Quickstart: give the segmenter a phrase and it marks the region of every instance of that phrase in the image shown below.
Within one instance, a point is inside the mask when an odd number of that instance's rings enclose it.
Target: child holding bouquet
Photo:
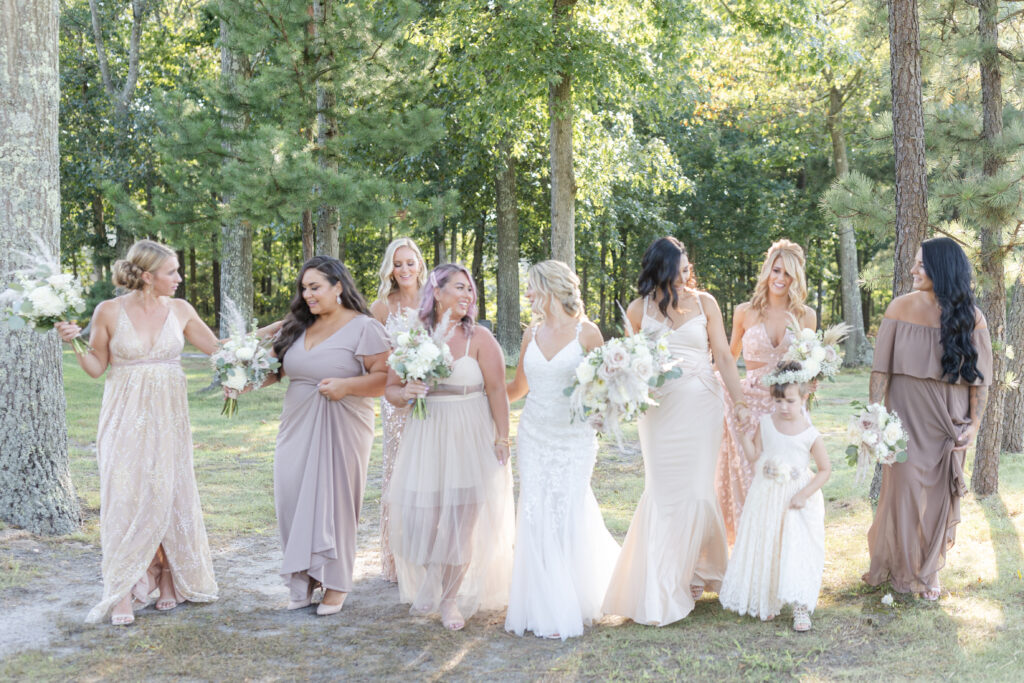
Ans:
[[[775,408],[774,413],[762,417],[753,438],[741,434],[741,444],[748,460],[754,463],[754,476],[739,524],[735,546],[720,592],[720,602],[726,609],[768,621],[778,615],[783,605],[793,605],[793,629],[802,632],[811,629],[810,614],[814,609],[820,589],[824,563],[824,503],[820,489],[829,478],[831,469],[822,437],[810,422],[804,407],[809,391],[810,372],[797,361],[782,361],[764,381],[770,388]],[[808,467],[812,458],[818,470],[814,474]]]

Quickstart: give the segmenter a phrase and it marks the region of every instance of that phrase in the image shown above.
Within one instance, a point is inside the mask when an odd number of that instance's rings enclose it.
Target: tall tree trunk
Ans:
[[[306,261],[316,255],[315,249],[314,228],[311,210],[307,209],[303,211],[301,218],[303,261]]]
[[[107,273],[110,263],[107,251],[108,247],[106,237],[105,212],[102,193],[98,190],[93,193],[91,202],[93,231],[95,243],[93,254],[93,280],[97,282],[104,281],[107,277]]]
[[[221,312],[222,308],[221,291],[221,264],[219,260],[214,259],[211,266],[213,285],[212,293],[213,299],[214,322],[213,329],[219,329],[221,325]]]
[[[39,239],[51,254],[59,254],[60,206],[58,135],[59,84],[58,69],[58,1],[39,0],[30,2],[0,4],[0,22],[6,34],[0,44],[0,168],[4,189],[0,204],[0,282],[7,282],[10,272],[23,265],[13,252],[17,249],[33,248],[32,239]],[[42,334],[26,330],[12,332],[0,326],[0,480],[0,520],[39,534],[67,534],[76,530],[80,521],[79,508],[70,477],[60,342],[54,332]]]
[[[910,272],[915,260],[916,252],[925,236],[927,228],[927,200],[926,163],[921,85],[921,68],[917,0],[889,0],[889,21],[891,90],[892,94],[895,162],[896,237],[893,290],[894,297],[912,291],[912,279]]]
[[[1013,359],[1009,360],[1007,369],[1013,376],[1018,384],[1015,388],[1008,390],[1004,400],[1003,437],[1002,449],[1008,452],[1019,453],[1024,452],[1024,270],[1022,268],[1015,281],[1007,326],[1006,344],[1014,350]]]
[[[499,155],[497,160],[496,179],[497,282],[496,337],[507,358],[512,359],[517,358],[521,340],[519,296],[519,229],[515,162],[511,154],[511,146],[507,136],[499,146]]]
[[[189,299],[189,288],[192,283],[188,277],[186,254],[183,249],[178,249],[176,252],[179,264],[179,274],[181,278],[181,285],[176,295],[188,301]]]
[[[478,314],[480,320],[487,320],[486,301],[486,292],[484,278],[484,243],[486,228],[486,213],[483,213],[474,228],[474,239],[472,273],[474,284],[478,293]]]
[[[333,95],[322,83],[318,83],[316,90],[316,100],[317,114],[316,118],[318,161],[320,168],[325,171],[334,170],[335,164],[328,157],[326,149],[331,139],[335,137],[336,127],[330,115],[334,102]],[[336,208],[322,204],[317,208],[314,235],[315,254],[335,257],[339,257],[339,222]],[[322,27],[327,19],[328,7],[328,0],[313,0],[313,22],[314,38],[317,48],[318,71],[328,74],[331,57],[330,52],[322,37]]]
[[[844,322],[852,328],[844,346],[844,365],[856,367],[866,364],[870,351],[865,332],[860,301],[860,284],[855,233],[852,221],[845,218],[840,218],[838,227],[839,243],[839,257],[841,276],[841,286]],[[845,179],[849,173],[849,166],[842,119],[843,95],[833,84],[829,91],[829,104],[827,124],[832,144],[834,168],[837,179]]]
[[[571,55],[567,55],[563,69],[558,75],[558,81],[549,86],[550,149],[551,219],[551,257],[564,262],[575,272],[574,218],[576,187],[573,165],[573,115]],[[572,12],[577,0],[553,0],[553,19],[558,39],[567,52],[570,48],[570,35],[573,20]]]
[[[1006,303],[1002,233],[1009,217],[1007,211],[1000,207],[983,208],[984,216],[980,223],[980,256],[983,286],[980,304],[986,318],[994,349],[991,383],[987,407],[978,437],[971,485],[974,492],[981,497],[998,491],[998,469],[1002,443],[1003,401],[1005,393],[1005,361],[1004,346]],[[1005,161],[998,149],[1003,131],[1003,103],[998,48],[998,14],[999,0],[978,0],[980,56],[979,61],[981,81],[983,133],[985,156],[983,174],[991,178],[998,174]]]

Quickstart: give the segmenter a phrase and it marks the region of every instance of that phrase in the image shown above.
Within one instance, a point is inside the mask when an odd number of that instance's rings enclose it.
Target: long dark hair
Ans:
[[[333,257],[321,256],[314,256],[303,264],[296,281],[296,293],[290,304],[290,311],[286,316],[282,326],[273,343],[273,348],[278,359],[282,359],[289,348],[307,328],[317,319],[310,311],[302,295],[302,280],[308,270],[315,269],[321,273],[332,286],[340,282],[342,287],[341,306],[369,316],[365,299],[356,286],[351,274],[341,261]]]
[[[947,237],[939,237],[924,241],[921,246],[924,270],[933,283],[933,290],[941,309],[940,335],[943,352],[941,360],[944,378],[954,384],[961,376],[968,384],[984,378],[977,366],[978,354],[972,339],[976,319],[975,300],[971,287],[972,269],[966,254],[954,240]]]
[[[474,281],[469,271],[462,265],[451,263],[438,265],[431,271],[423,288],[419,313],[419,319],[429,331],[434,331],[439,321],[436,306],[436,292],[444,287],[453,276],[458,273],[464,274],[468,280],[473,299],[465,316],[459,321],[467,335],[471,334],[477,312],[477,293]]]
[[[667,236],[656,240],[647,248],[642,259],[641,270],[637,283],[638,293],[642,298],[656,291],[660,295],[655,298],[660,299],[658,306],[663,316],[667,316],[670,303],[674,308],[678,303],[678,296],[674,283],[678,276],[682,256],[687,253],[684,245],[676,237]],[[685,286],[696,289],[696,282],[691,265],[690,276]]]

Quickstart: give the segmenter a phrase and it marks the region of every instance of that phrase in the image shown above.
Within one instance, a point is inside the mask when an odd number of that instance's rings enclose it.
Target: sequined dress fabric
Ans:
[[[88,614],[87,622],[97,622],[107,617],[114,606],[130,593],[137,604],[148,604],[157,585],[158,571],[153,560],[161,544],[171,569],[177,601],[209,602],[215,600],[218,592],[193,467],[193,452],[185,375],[179,362],[184,343],[181,325],[171,309],[151,349],[139,336],[119,301],[118,320],[109,344],[111,366],[105,383],[97,437],[97,456],[100,478],[100,528],[102,552],[103,598]]]

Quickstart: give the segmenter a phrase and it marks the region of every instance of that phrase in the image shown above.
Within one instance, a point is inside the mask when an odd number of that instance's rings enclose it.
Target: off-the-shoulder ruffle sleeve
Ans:
[[[941,334],[938,328],[887,318],[883,318],[877,335],[873,364],[874,371],[890,374],[899,374],[924,379],[944,380],[941,361],[942,355]],[[992,367],[992,349],[988,328],[980,328],[973,331],[973,341],[978,354],[977,367],[984,378],[973,383],[977,385],[987,385],[991,383]],[[956,383],[963,383],[962,378]]]
[[[384,326],[377,320],[369,316],[363,316],[363,325],[353,354],[360,358],[390,351],[392,347],[390,338]]]

